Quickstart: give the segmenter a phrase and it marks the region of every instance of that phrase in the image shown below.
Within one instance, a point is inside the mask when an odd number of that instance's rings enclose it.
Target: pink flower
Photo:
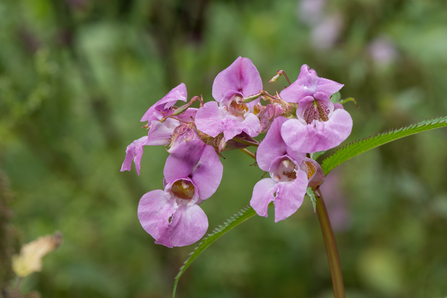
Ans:
[[[181,125],[180,120],[184,122],[194,121],[194,119],[197,109],[193,108],[189,108],[183,113],[175,117],[165,118],[166,117],[173,114],[175,110],[173,107],[178,100],[183,101],[187,100],[186,85],[182,83],[174,88],[165,96],[146,111],[141,120],[141,122],[148,121],[150,127],[148,133],[148,135],[132,142],[126,149],[126,156],[120,171],[130,171],[132,160],[134,161],[137,173],[140,175],[141,160],[144,146],[148,146],[167,145],[171,143],[171,139],[175,129]]]
[[[165,182],[164,190],[155,190],[147,193],[141,198],[138,208],[138,217],[143,228],[155,239],[155,243],[169,247],[189,245],[197,241],[205,234],[208,227],[208,221],[204,212],[198,205],[213,194],[217,189],[222,178],[223,167],[214,149],[199,140],[192,140],[178,145],[167,159],[164,170]]]
[[[281,136],[281,126],[288,120],[283,117],[278,117],[273,122],[265,138],[261,143],[257,150],[256,159],[258,164],[261,169],[270,173],[271,178],[266,178],[261,180],[255,185],[250,203],[254,210],[261,216],[267,217],[267,211],[269,203],[273,201],[275,208],[275,222],[285,219],[294,213],[302,204],[308,183],[308,178],[307,171],[303,171],[300,166],[305,160],[305,154],[300,152],[295,151],[286,145]]]
[[[213,137],[223,133],[226,142],[242,132],[244,132],[252,137],[257,136],[260,132],[260,123],[258,118],[254,113],[255,107],[259,102],[259,98],[251,102],[246,104],[242,102],[243,98],[257,94],[262,88],[262,81],[258,71],[249,58],[238,57],[230,66],[218,74],[213,82],[212,95],[217,102],[209,102],[199,109],[195,118],[197,127],[201,131]]]
[[[286,101],[298,103],[298,108],[296,113],[297,119],[292,119],[283,124],[281,134],[286,144],[297,151],[309,153],[327,150],[337,146],[347,138],[351,132],[352,128],[352,119],[349,113],[344,110],[341,104],[333,104],[330,100],[331,95],[341,89],[343,85],[327,79],[319,78],[314,70],[310,69],[307,65],[303,65],[298,79],[291,85],[282,91],[280,95]]]

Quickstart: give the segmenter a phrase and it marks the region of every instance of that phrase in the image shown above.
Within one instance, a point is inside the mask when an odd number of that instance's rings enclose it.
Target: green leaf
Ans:
[[[320,152],[316,152],[312,154],[311,153],[311,158],[315,160],[319,159],[317,158],[319,157],[325,153],[327,152],[325,151],[318,151]]]
[[[430,130],[447,126],[447,117],[445,116],[430,120],[426,120],[404,127],[379,134],[348,144],[335,152],[335,153],[323,160],[322,166],[325,176],[337,166],[349,159],[359,154],[382,145],[410,135]]]
[[[256,213],[251,206],[246,206],[221,225],[214,229],[211,234],[209,234],[204,238],[202,240],[184,263],[179,272],[175,278],[173,293],[173,297],[175,297],[176,288],[179,280],[182,275],[195,259],[207,248],[215,241],[223,235],[232,229],[248,219],[252,217],[257,214]],[[273,203],[270,203],[269,207],[273,205]]]

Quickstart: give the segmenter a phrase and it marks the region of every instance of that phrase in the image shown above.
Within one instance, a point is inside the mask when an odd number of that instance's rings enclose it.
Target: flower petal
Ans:
[[[178,100],[186,102],[187,100],[187,92],[185,84],[181,83],[173,89],[160,100],[150,107],[143,116],[140,121],[142,122],[146,121],[150,122],[154,120],[159,120],[164,116],[158,111],[171,108]]]
[[[223,173],[223,166],[219,159],[217,154],[212,146],[207,145],[204,149],[199,161],[193,170],[191,178],[198,189],[200,199],[204,200],[210,197],[214,194],[221,182]]]
[[[334,93],[340,90],[344,85],[328,79],[318,77],[318,76],[315,70],[311,69],[306,64],[302,65],[298,79],[285,89],[280,92],[280,97],[286,101],[290,102],[299,103],[304,97],[309,96],[313,96],[317,92],[323,92],[329,97]]]
[[[207,102],[203,107],[198,110],[196,115],[195,122],[198,129],[204,133],[214,137],[223,132],[224,128],[224,124],[221,120],[225,117],[225,113],[218,106],[216,102]]]
[[[194,243],[204,236],[208,228],[208,220],[205,213],[198,205],[194,204],[193,205],[181,204],[172,217],[167,233],[159,240],[154,243],[161,244],[168,243],[176,247],[189,245]]]
[[[189,141],[180,143],[172,152],[168,157],[165,164],[164,171],[165,180],[166,184],[172,183],[175,180],[185,178],[192,175],[194,169],[200,161],[202,154],[206,146],[204,142],[198,139],[196,139]]]
[[[332,114],[328,121],[324,122],[316,121],[308,125],[297,119],[292,119],[283,124],[281,131],[281,134],[286,144],[294,150],[309,153],[328,150],[337,146],[347,138],[351,132],[352,128],[352,119],[349,113],[342,109],[337,109]]]
[[[175,211],[176,209],[175,200],[171,199],[169,194],[162,190],[155,190],[145,194],[140,200],[138,207],[138,217],[141,224],[145,231],[151,235],[155,239],[157,243],[169,228],[169,220]],[[169,240],[164,238],[160,244],[170,247],[173,247]]]
[[[247,133],[249,136],[253,137],[257,136],[260,132],[260,123],[259,118],[255,115],[251,113],[247,113],[241,122],[241,117],[233,116],[235,115],[227,114],[222,120],[222,122],[224,127],[223,132],[225,141],[231,140],[237,135],[241,134],[243,132]]]
[[[296,179],[292,182],[282,182],[278,183],[277,188],[277,192],[276,197],[274,201],[275,209],[275,222],[285,219],[295,213],[302,203],[306,192],[308,181],[306,173],[302,170],[298,170],[296,174],[297,175]]]
[[[245,97],[251,95],[258,93],[262,88],[262,80],[257,69],[249,58],[238,57],[232,64],[217,75],[213,83],[212,92],[213,98],[220,103],[230,91],[242,93]]]
[[[256,160],[258,165],[261,169],[265,171],[269,171],[272,161],[278,157],[286,154],[286,147],[284,142],[281,136],[281,127],[288,119],[284,117],[277,117],[273,122],[265,137],[260,144],[257,150],[256,156]]]
[[[269,203],[275,199],[275,192],[277,183],[273,179],[269,178],[265,178],[256,183],[254,187],[252,197],[250,201],[250,205],[256,212],[259,216],[268,217],[268,207]]]
[[[139,176],[140,174],[141,160],[143,152],[143,148],[148,138],[149,137],[145,136],[138,139],[136,140],[126,147],[126,156],[121,168],[120,172],[126,171],[130,171],[131,169],[132,160],[134,161],[136,170]]]
[[[145,145],[168,145],[175,128],[180,125],[179,121],[171,118],[167,118],[166,120],[162,122],[155,120],[151,121],[150,129],[148,133],[148,137],[147,141]]]
[[[258,165],[262,170],[266,171],[270,171],[273,161],[277,158],[281,156],[288,155],[299,165],[304,158],[306,153],[299,152],[294,150],[286,145],[281,135],[281,126],[289,119],[282,117],[277,117],[272,124],[264,139],[259,146],[257,151],[256,158]]]

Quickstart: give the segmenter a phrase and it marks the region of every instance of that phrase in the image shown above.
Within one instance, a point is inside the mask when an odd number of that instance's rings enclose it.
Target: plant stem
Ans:
[[[322,232],[326,248],[330,270],[332,279],[334,294],[334,298],[345,298],[345,294],[341,269],[339,257],[334,235],[324,201],[320,190],[318,188],[316,199],[316,209]]]
[[[248,150],[244,148],[239,150],[241,150],[241,151],[248,155],[256,160],[256,158],[255,154],[254,154]]]

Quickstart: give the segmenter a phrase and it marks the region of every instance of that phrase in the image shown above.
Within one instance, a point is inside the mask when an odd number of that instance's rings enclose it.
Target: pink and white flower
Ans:
[[[243,98],[259,93],[262,88],[262,81],[258,71],[249,58],[238,57],[230,66],[218,74],[214,81],[212,89],[212,94],[216,102],[207,102],[203,107],[198,110],[195,120],[198,129],[208,135],[215,137],[222,133],[226,142],[244,131],[251,137],[257,136],[260,132],[260,122],[258,118],[254,113],[255,109],[259,102],[259,98],[249,103],[243,103]]]
[[[198,205],[211,196],[217,189],[222,178],[223,167],[213,147],[207,145],[200,140],[195,139],[180,144],[174,149],[167,159],[164,170],[164,190],[156,190],[146,193],[140,200],[138,208],[138,217],[143,228],[155,239],[155,243],[169,247],[189,245],[197,241],[205,234],[208,227],[208,220],[206,214]]]
[[[308,185],[308,178],[307,171],[302,170],[300,166],[305,160],[305,153],[297,152],[288,147],[281,136],[281,126],[288,120],[283,117],[278,117],[273,122],[265,138],[258,147],[256,158],[258,165],[261,169],[270,173],[271,178],[264,178],[257,183],[254,188],[250,204],[258,215],[266,217],[269,203],[273,201],[275,208],[275,222],[283,220],[296,212],[301,205]]]
[[[286,144],[297,151],[311,153],[327,150],[337,146],[342,142],[350,135],[353,123],[350,114],[344,110],[342,104],[335,104],[330,101],[330,96],[341,89],[343,85],[327,79],[318,77],[316,71],[310,68],[306,65],[302,65],[301,71],[297,80],[280,93],[281,98],[289,102],[298,103],[298,108],[296,113],[297,119],[291,119],[282,126],[281,134]]]
[[[174,117],[165,118],[174,113],[174,105],[178,100],[186,102],[187,98],[187,93],[185,84],[182,83],[174,88],[164,97],[148,109],[141,119],[141,122],[148,121],[149,127],[148,135],[134,141],[126,149],[126,156],[121,168],[121,171],[130,171],[131,169],[132,160],[133,159],[138,175],[140,175],[141,160],[144,146],[148,146],[167,145],[171,143],[171,139],[174,132],[181,124],[185,122],[194,121],[194,119],[197,109],[193,108],[189,108],[183,113]]]

